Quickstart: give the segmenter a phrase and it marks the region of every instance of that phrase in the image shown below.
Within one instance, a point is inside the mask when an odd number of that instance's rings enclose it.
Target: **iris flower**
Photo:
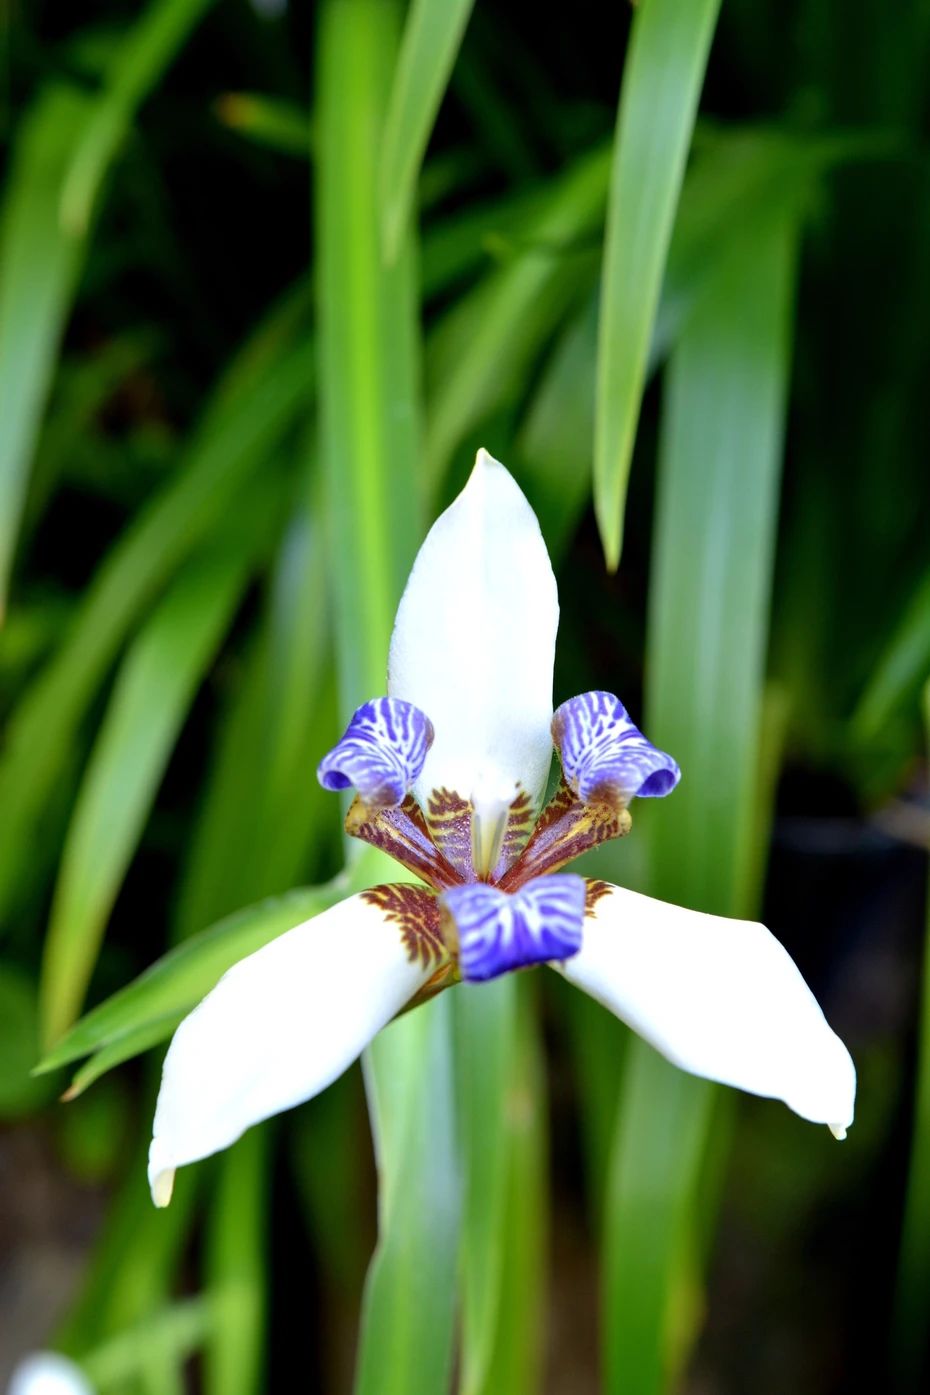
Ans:
[[[397,612],[388,662],[388,694],[360,705],[340,742],[320,763],[317,776],[327,790],[355,789],[345,825],[350,834],[390,854],[416,878],[366,889],[282,935],[231,969],[177,1030],[166,1057],[150,1153],[149,1178],[156,1205],[168,1204],[175,1169],[226,1148],[252,1125],[314,1096],[337,1078],[396,1015],[460,981],[478,982],[544,962],[616,1014],[676,1065],[695,1074],[783,1101],[798,1114],[843,1136],[853,1117],[856,1071],[788,953],[763,925],[702,914],[561,870],[581,853],[630,830],[632,799],[670,795],[680,777],[676,762],[644,738],[613,694],[591,691],[552,707],[554,652],[559,613],[556,583],[536,517],[508,470],[481,450],[466,488],[432,527],[417,557]],[[554,744],[561,762],[561,781],[544,805]]]

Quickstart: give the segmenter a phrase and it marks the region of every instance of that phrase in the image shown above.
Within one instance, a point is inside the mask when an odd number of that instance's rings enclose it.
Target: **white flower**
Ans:
[[[347,831],[387,851],[420,879],[365,891],[286,933],[233,968],[179,1028],[167,1052],[148,1169],[155,1204],[168,1204],[175,1169],[229,1145],[254,1123],[311,1097],[337,1077],[400,1010],[464,979],[478,981],[544,961],[617,1014],[670,1060],[696,1074],[781,1100],[806,1119],[827,1124],[841,1138],[853,1119],[855,1068],[790,957],[764,926],[701,914],[559,870],[579,853],[630,830],[629,801],[671,793],[679,779],[678,765],[637,731],[617,697],[603,691],[584,694],[552,710],[552,680],[558,606],[555,580],[535,515],[509,473],[482,450],[465,490],[433,526],[418,556],[399,608],[390,650],[388,696],[365,702],[317,772],[325,788],[356,788]],[[563,781],[540,814],[554,743],[560,755]]]

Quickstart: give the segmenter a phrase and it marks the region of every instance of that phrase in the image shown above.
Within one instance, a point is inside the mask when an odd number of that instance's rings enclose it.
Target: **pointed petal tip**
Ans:
[[[828,1127],[830,1132],[837,1141],[844,1141],[847,1137],[847,1128],[840,1125],[830,1124]]]
[[[175,1176],[175,1169],[170,1168],[162,1170],[155,1174],[151,1181],[151,1193],[154,1206],[159,1209],[167,1208],[172,1198]]]
[[[459,497],[469,497],[486,488],[492,491],[488,500],[490,506],[496,508],[508,506],[520,510],[520,514],[529,515],[536,530],[539,526],[535,513],[524,492],[509,468],[482,446],[477,452],[472,470]]]

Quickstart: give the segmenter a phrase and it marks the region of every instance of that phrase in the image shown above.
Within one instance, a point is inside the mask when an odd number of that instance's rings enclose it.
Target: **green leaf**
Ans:
[[[101,184],[129,129],[135,112],[162,74],[191,30],[214,0],[156,0],[113,53],[102,91],[74,151],[61,193],[61,220],[64,227],[81,236],[87,231]]]
[[[0,624],[5,613],[8,582],[37,432],[52,378],[58,348],[80,270],[95,196],[136,109],[159,79],[191,27],[212,0],[163,0],[152,7],[113,52],[108,85],[96,103],[61,87],[46,91],[26,120],[17,143],[4,212],[3,246],[0,255],[0,500]]]
[[[605,1391],[628,1395],[669,1389],[673,1352],[670,1320],[691,1213],[698,1196],[698,1178],[713,1101],[713,1086],[677,1071],[639,1040],[628,1052],[605,1201],[606,1239],[603,1282],[606,1296],[604,1311]]]
[[[606,231],[600,322],[594,481],[595,508],[608,567],[615,570],[620,558],[625,493],[661,282],[698,101],[720,0],[650,0],[636,9],[624,72],[615,143]]]
[[[152,1207],[145,1174],[148,1139],[130,1157],[126,1178],[110,1206],[79,1296],[55,1342],[65,1351],[95,1369],[99,1352],[101,1382],[104,1377],[104,1367],[130,1365],[134,1373],[145,1374],[143,1389],[154,1395],[175,1391],[180,1355],[150,1319],[164,1311],[170,1300],[173,1279],[193,1228],[198,1178],[193,1172],[181,1176],[169,1211],[161,1212]],[[147,1089],[142,1099],[150,1108],[154,1101]],[[130,1329],[134,1329],[132,1343],[120,1339]]]
[[[14,149],[12,166],[7,178],[0,266],[0,477],[0,624],[5,613],[8,583],[38,429],[52,377],[59,344],[80,265],[82,240],[61,226],[57,204],[63,172],[73,146],[74,134],[86,118],[87,102],[79,95],[57,87],[45,93],[23,122]]]
[[[396,11],[382,0],[331,0],[322,8],[317,52],[319,144],[317,210],[321,436],[337,632],[337,660],[342,710],[346,718],[360,701],[382,691],[393,615],[422,530],[419,488],[418,343],[411,230],[395,264],[386,267],[381,254],[378,161],[391,66],[396,49]],[[392,1024],[369,1048],[364,1063],[379,1177],[379,1240],[366,1283],[355,1385],[356,1395],[430,1395],[447,1388],[451,1373],[459,1201],[452,1080],[451,1009],[441,997]],[[385,874],[396,878],[396,866],[386,862]]]
[[[517,978],[504,976],[491,984],[463,985],[454,993],[457,1059],[469,1063],[458,1082],[461,1117],[460,1135],[465,1171],[465,1186],[462,1225],[463,1272],[461,1386],[463,1395],[476,1395],[486,1389],[501,1302],[506,1247],[510,1236],[506,1222],[507,1184],[510,1160],[506,1129],[512,1069],[515,1054]]]
[[[366,1279],[355,1395],[432,1395],[448,1388],[451,1370],[461,1180],[455,1137],[451,1004],[447,993],[400,1019],[382,1032],[365,1055],[365,1072],[379,1180],[379,1240]]]
[[[12,964],[0,963],[0,1119],[5,1120],[27,1114],[40,1107],[49,1094],[48,1083],[37,1081],[31,1074],[38,1047],[38,1015],[35,990],[31,978]]]
[[[392,264],[400,252],[406,227],[413,213],[417,178],[430,135],[475,0],[411,0],[396,65],[385,123],[381,178],[382,232],[386,259]]]
[[[647,732],[679,760],[685,777],[673,797],[641,818],[650,835],[650,893],[718,914],[747,915],[756,901],[759,864],[751,839],[758,827],[759,748],[767,629],[789,356],[798,216],[793,200],[780,216],[744,233],[717,271],[682,333],[669,365],[664,405],[647,657]],[[673,1358],[671,1307],[688,1263],[688,1242],[713,1094],[710,1084],[687,1077],[637,1040],[629,1053],[611,1165],[606,1220],[605,1357],[606,1389],[627,1395],[657,1395],[666,1388]]]
[[[62,1096],[62,1100],[69,1102],[75,1100],[100,1078],[128,1060],[144,1053],[168,1039],[186,1015],[186,1011],[178,1011],[143,1020],[137,1027],[130,1028],[96,1051],[74,1075],[69,1086]]]
[[[220,1159],[218,1183],[211,1196],[204,1270],[204,1285],[215,1317],[204,1346],[204,1390],[207,1395],[259,1395],[263,1389],[262,1368],[268,1300],[265,1278],[266,1233],[272,1193],[270,1129],[253,1127]]]
[[[351,0],[323,7],[319,45],[318,284],[321,459],[327,484],[326,510],[333,567],[338,668],[343,709],[350,712],[373,691],[383,691],[387,649],[394,613],[421,533],[418,428],[411,387],[416,373],[412,302],[412,251],[409,245],[396,267],[385,268],[381,260],[377,194],[378,140],[391,56],[395,50],[396,8],[377,0]]]
[[[546,1213],[543,1118],[544,1114],[537,1028],[525,980],[512,975],[484,985],[463,985],[454,995],[457,1059],[466,1064],[458,1076],[461,1144],[466,1173],[462,1231],[462,1282],[461,1395],[491,1395],[504,1389],[511,1395],[536,1389],[539,1361],[538,1331],[545,1281],[543,1246]]]
[[[852,717],[851,730],[854,740],[864,745],[880,739],[883,727],[914,699],[930,668],[930,570],[917,584],[911,597],[886,643]]]
[[[48,796],[69,757],[78,726],[133,624],[196,546],[219,525],[250,474],[257,471],[300,411],[312,369],[312,358],[306,349],[282,353],[281,338],[286,346],[290,331],[277,312],[236,360],[208,407],[202,424],[172,479],[140,512],[101,564],[59,649],[21,697],[9,723],[0,763],[0,926],[10,913],[23,869],[31,864],[27,854]]]
[[[315,841],[331,852],[335,846],[335,827],[324,839],[318,826],[323,816],[332,821],[333,803],[309,775],[327,746],[327,734],[334,724],[325,556],[320,519],[303,486],[292,516],[284,530],[263,607],[259,630],[234,678],[185,866],[173,928],[181,938],[241,906],[280,892],[308,877],[309,848]],[[312,876],[323,860],[315,855]]]
[[[167,1389],[163,1386],[160,1395],[183,1390],[180,1374],[188,1358],[197,1353],[216,1324],[216,1308],[208,1297],[200,1296],[176,1302],[148,1313],[139,1321],[114,1334],[84,1355],[80,1364],[97,1395],[122,1395],[128,1384],[153,1373],[153,1355],[157,1354],[158,1364],[155,1368],[159,1379],[172,1382]]]
[[[290,928],[333,905],[352,890],[348,881],[343,875],[324,887],[299,889],[241,910],[190,938],[158,960],[139,977],[87,1014],[46,1054],[37,1071],[50,1071],[123,1040],[128,1034],[161,1027],[161,1036],[148,1041],[147,1046],[170,1035],[177,1017],[185,1015],[206,995],[228,968]]]
[[[578,160],[562,177],[551,182],[533,217],[525,223],[522,237],[503,247],[502,265],[457,302],[437,326],[429,340],[427,362],[427,398],[430,404],[425,451],[430,488],[435,492],[454,452],[466,435],[496,411],[521,396],[529,371],[552,331],[595,280],[597,268],[589,241],[600,225],[607,190],[608,152],[597,151]]]
[[[572,319],[561,335],[540,380],[516,442],[516,457],[523,465],[522,474],[530,488],[532,500],[550,555],[557,570],[590,497],[590,446],[594,425],[594,382],[596,358],[596,324],[594,297],[576,318]]]
[[[57,1041],[79,1012],[98,954],[107,921],[193,697],[227,627],[245,585],[255,548],[236,536],[234,546],[196,560],[179,576],[128,650],[83,779],[67,835],[44,948],[40,995],[43,1039],[49,1044]]]

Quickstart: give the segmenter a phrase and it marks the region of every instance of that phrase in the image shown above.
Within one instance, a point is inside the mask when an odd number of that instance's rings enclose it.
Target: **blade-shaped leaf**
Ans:
[[[102,941],[104,928],[196,689],[223,635],[242,592],[254,554],[254,541],[237,538],[234,545],[197,560],[180,575],[128,650],[82,782],[66,840],[44,950],[41,986],[42,1031],[47,1044],[58,1040],[79,1011]]]
[[[316,767],[335,722],[329,659],[326,563],[319,513],[301,496],[280,543],[257,636],[246,654],[236,686],[232,690],[208,776],[207,787],[186,860],[174,923],[175,934],[184,937],[242,905],[279,892],[316,874],[323,860],[316,856],[308,873],[308,850],[314,841],[331,853],[336,847],[336,831],[330,827],[326,839],[315,832],[319,817],[331,818],[332,802],[307,773]]]
[[[177,1018],[194,1008],[228,968],[278,935],[334,904],[352,891],[348,878],[341,876],[324,887],[299,889],[242,910],[191,937],[162,957],[139,977],[87,1014],[53,1047],[37,1068],[42,1072],[52,1070],[113,1045],[127,1036],[163,1023],[163,1036],[149,1039],[138,1051],[170,1035]]]
[[[665,401],[648,646],[647,730],[679,759],[685,777],[672,799],[650,814],[651,892],[671,901],[722,914],[747,914],[758,890],[749,880],[759,864],[753,852],[763,677],[787,377],[798,215],[793,204],[781,216],[742,238],[718,270],[683,332],[670,361]],[[614,1145],[606,1213],[605,1388],[628,1395],[656,1395],[666,1388],[670,1371],[669,1316],[683,1262],[714,1087],[676,1071],[642,1042],[632,1043]]]
[[[381,176],[382,232],[386,259],[392,264],[401,248],[405,228],[414,211],[416,181],[433,125],[475,0],[413,0],[408,12],[397,60],[385,123]]]
[[[0,253],[0,467],[0,624],[6,607],[7,586],[38,428],[54,369],[58,347],[79,269],[83,241],[63,228],[58,217],[58,200],[62,176],[73,146],[75,132],[87,118],[86,99],[65,89],[51,89],[25,118],[16,143],[7,182]]]
[[[282,356],[280,315],[276,315],[236,361],[207,411],[201,429],[173,478],[139,514],[102,563],[59,650],[23,694],[9,724],[0,763],[0,926],[10,912],[27,849],[50,791],[68,757],[76,728],[133,623],[200,540],[219,524],[249,474],[259,468],[298,413],[311,369],[311,356],[301,349]]]
[[[5,610],[8,581],[37,431],[52,377],[55,360],[80,268],[95,195],[138,105],[158,81],[189,30],[212,0],[159,0],[114,48],[108,85],[96,103],[63,88],[50,89],[40,99],[20,134],[4,212],[3,246],[0,250],[0,493],[0,624]]]
[[[271,1195],[271,1130],[253,1127],[220,1159],[218,1183],[211,1198],[204,1269],[204,1286],[214,1309],[214,1322],[204,1347],[204,1389],[207,1395],[255,1395],[263,1389],[262,1368],[268,1298],[264,1264],[267,1226]]]
[[[900,709],[911,701],[930,670],[930,570],[916,587],[874,668],[868,684],[860,699],[852,718],[852,733],[859,742],[874,741],[880,734],[882,728]]]
[[[418,333],[415,313],[412,235],[409,231],[397,262],[386,268],[381,255],[378,186],[379,141],[396,41],[396,11],[382,0],[332,0],[322,8],[318,50],[318,279],[322,463],[326,482],[341,705],[345,718],[366,698],[383,690],[392,616],[421,531],[417,381]],[[357,1395],[432,1395],[448,1386],[451,1370],[459,1202],[452,1087],[452,1058],[449,1004],[441,998],[394,1023],[366,1052],[365,1069],[379,1177],[379,1242],[367,1278],[355,1386]]]
[[[464,1395],[474,1395],[485,1390],[493,1353],[497,1314],[501,1302],[505,1252],[509,1234],[506,1222],[508,1151],[505,1132],[511,1071],[515,1053],[517,980],[504,976],[491,984],[463,985],[454,996],[457,1059],[468,1063],[458,1083],[461,1115],[461,1142],[465,1173],[462,1246],[463,1258],[462,1370],[461,1387]]]
[[[80,236],[87,230],[102,181],[130,126],[134,112],[145,98],[194,26],[213,2],[209,0],[155,0],[126,38],[114,49],[101,93],[77,144],[61,192],[61,222]]]
[[[701,86],[720,0],[651,0],[636,10],[624,72],[615,143],[606,233],[600,321],[594,487],[595,507],[608,567],[615,569],[620,557],[625,492],[660,287]]]
[[[522,391],[528,372],[549,335],[596,277],[596,265],[589,243],[602,218],[608,178],[608,152],[598,150],[582,158],[548,188],[536,211],[523,227],[523,236],[506,249],[503,265],[458,302],[439,323],[429,339],[427,362],[427,397],[430,404],[425,448],[429,486],[436,491],[453,452],[468,432]]]
[[[454,999],[457,1059],[463,1064],[457,1079],[465,1179],[462,1245],[462,1283],[461,1390],[464,1395],[491,1395],[503,1389],[514,1395],[535,1390],[540,1367],[539,1328],[546,1277],[543,1249],[546,1222],[544,1112],[536,1022],[526,980],[513,976],[490,984],[463,986]]]

